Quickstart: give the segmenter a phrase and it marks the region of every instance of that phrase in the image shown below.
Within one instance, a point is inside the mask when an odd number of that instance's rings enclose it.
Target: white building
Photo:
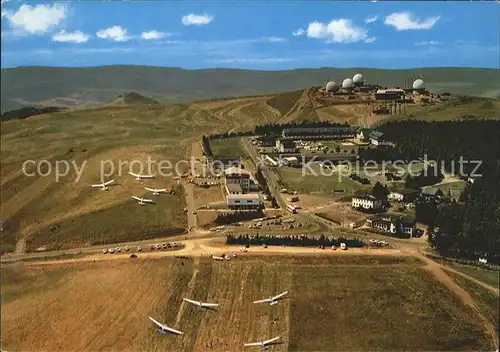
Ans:
[[[412,222],[402,222],[401,227],[403,233],[409,235],[410,238],[414,236],[416,233],[417,228],[416,227],[416,222],[414,221],[410,221]]]
[[[241,187],[242,193],[250,192],[251,191],[258,190],[259,186],[258,182],[252,174],[251,172],[244,169],[235,167],[232,167],[224,170],[226,191],[227,191],[229,195],[228,186],[231,187],[230,185],[238,185]]]
[[[383,204],[382,200],[377,200],[374,196],[366,194],[364,195],[357,195],[353,196],[352,201],[352,207],[355,208],[362,208],[368,210],[372,210],[381,209]]]
[[[396,192],[391,192],[388,196],[388,200],[393,201],[402,202],[404,198],[404,195],[402,193]]]
[[[227,204],[230,209],[256,209],[261,207],[261,200],[259,194],[253,194],[235,195],[231,194],[227,196]]]
[[[299,165],[299,162],[297,157],[285,157],[281,159],[283,163],[284,164],[288,166],[295,166]]]
[[[276,148],[279,153],[292,153],[296,152],[297,148],[295,142],[291,141],[283,140],[278,140],[280,139],[276,140]]]

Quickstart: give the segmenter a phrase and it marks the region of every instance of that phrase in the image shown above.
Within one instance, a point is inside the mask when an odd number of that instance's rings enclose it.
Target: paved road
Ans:
[[[252,159],[255,165],[259,165],[262,171],[262,173],[268,185],[270,191],[272,195],[276,200],[278,204],[281,208],[286,209],[287,202],[283,198],[280,191],[279,182],[278,184],[279,177],[267,167],[267,165],[259,160],[260,156],[255,149],[249,142],[248,138],[242,138],[242,143],[247,152]]]
[[[185,189],[186,196],[187,212],[188,232],[189,234],[193,233],[197,231],[197,217],[195,213],[194,214],[195,210],[194,191],[194,186],[192,183],[184,182],[183,181],[183,185]]]

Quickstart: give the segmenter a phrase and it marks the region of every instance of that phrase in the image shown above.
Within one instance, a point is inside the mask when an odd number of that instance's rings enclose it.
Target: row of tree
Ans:
[[[209,140],[209,136],[202,135],[202,147],[204,155],[209,156],[213,156],[213,152],[212,152]]]
[[[219,213],[215,220],[215,224],[220,225],[225,225],[239,222],[253,220],[253,219],[262,218],[266,215],[260,210],[250,210],[248,211],[239,211],[224,213]]]
[[[268,198],[271,202],[272,207],[276,208],[279,206],[275,198],[272,194],[270,190],[268,185],[267,180],[264,176],[260,167],[261,166],[257,166],[257,171],[255,175],[256,179],[259,183],[260,187],[262,187],[263,192],[267,195]]]
[[[347,123],[343,124],[325,121],[298,121],[298,122],[279,124],[272,123],[268,124],[257,125],[253,131],[228,132],[222,132],[204,136],[203,139],[211,140],[214,139],[225,139],[235,137],[240,137],[257,135],[270,136],[281,135],[283,129],[288,128],[308,128],[331,127],[335,127],[342,126],[346,127],[350,126]]]
[[[259,125],[255,127],[254,132],[257,135],[262,135],[266,136],[273,135],[280,135],[285,128],[309,128],[332,127],[337,127],[342,126],[346,127],[350,126],[347,123],[343,124],[326,121],[297,121],[297,122],[281,124],[265,124]]]
[[[229,131],[227,132],[223,132],[210,135],[207,136],[208,139],[225,139],[229,138],[238,137],[250,136],[254,135],[254,132],[252,131],[231,132],[229,132]]]
[[[342,237],[335,238],[333,237],[329,237],[322,235],[318,237],[303,235],[276,236],[268,235],[261,236],[257,235],[253,236],[245,235],[235,235],[229,234],[227,236],[226,243],[232,245],[265,245],[284,246],[318,247],[322,246],[327,247],[338,246],[342,243],[345,243],[347,247],[362,247],[366,244],[362,241],[357,238],[349,239]]]

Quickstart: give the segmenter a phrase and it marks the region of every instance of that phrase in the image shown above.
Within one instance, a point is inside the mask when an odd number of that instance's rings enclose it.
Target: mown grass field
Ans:
[[[332,176],[326,176],[332,171],[328,171],[323,174],[319,173],[319,168],[314,164],[311,168],[318,171],[316,175],[310,174],[302,175],[302,169],[283,167],[278,171],[285,187],[289,189],[303,193],[309,193],[326,192],[331,193],[336,192],[350,193],[367,187],[360,184],[352,180],[345,176],[341,176],[337,173],[330,174]]]
[[[490,270],[479,267],[441,260],[440,261],[439,257],[434,258],[433,256],[433,260],[436,260],[445,265],[455,270],[463,273],[494,287],[498,287],[500,280],[500,272],[497,270]]]
[[[214,155],[219,156],[240,156],[242,157],[246,155],[245,151],[240,138],[234,137],[235,138],[220,139],[216,139],[210,140],[210,147]]]
[[[471,318],[471,314],[452,293],[429,277],[418,262],[412,259],[381,257],[240,257],[229,262],[215,262],[207,258],[188,260],[170,258],[128,261],[119,260],[45,268],[24,266],[2,268],[2,348],[8,350],[99,350],[103,349],[165,351],[210,351],[210,346],[217,351],[243,350],[243,343],[281,335],[283,343],[273,347],[273,351],[393,350],[484,350],[491,347],[480,324]],[[148,319],[149,315],[185,333],[181,336],[157,336]],[[181,303],[183,297],[219,303],[218,310],[201,313],[192,306]],[[276,306],[256,305],[251,301],[290,290],[288,297]]]
[[[451,272],[447,272],[449,276],[450,276],[454,279],[456,283],[463,287],[469,292],[481,311],[485,314],[486,317],[496,328],[497,333],[500,333],[500,303],[499,296],[493,293],[471,281],[461,276]],[[495,284],[498,285],[498,280]]]

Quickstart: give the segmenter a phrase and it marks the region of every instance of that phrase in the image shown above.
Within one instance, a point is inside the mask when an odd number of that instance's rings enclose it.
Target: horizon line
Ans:
[[[363,66],[339,67],[331,66],[309,67],[301,67],[281,69],[276,68],[270,69],[245,68],[243,67],[218,67],[196,68],[185,68],[177,66],[144,65],[136,64],[109,64],[107,65],[73,66],[66,66],[32,65],[28,65],[5,67],[0,67],[1,70],[8,70],[32,68],[66,69],[81,69],[104,68],[120,67],[139,68],[154,68],[173,69],[187,71],[198,71],[221,70],[261,71],[271,72],[274,71],[285,71],[308,70],[334,69],[343,70],[352,70],[356,69],[361,70],[365,69],[387,71],[419,70],[424,69],[475,69],[500,70],[500,68],[496,67],[472,66],[425,66],[419,67],[393,68],[387,68]]]

